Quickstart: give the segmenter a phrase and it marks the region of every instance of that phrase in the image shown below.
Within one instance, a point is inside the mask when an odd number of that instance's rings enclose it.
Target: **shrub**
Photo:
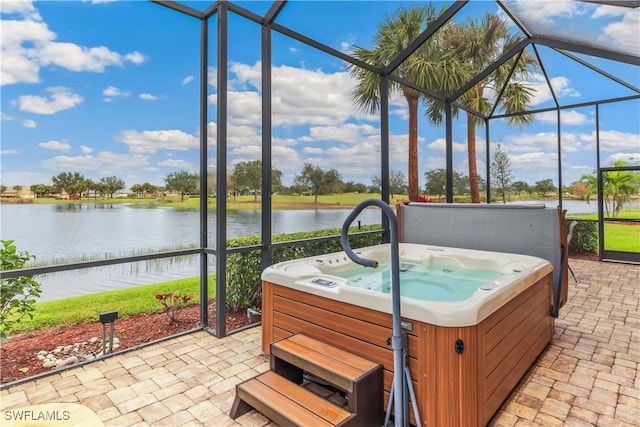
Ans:
[[[262,271],[261,260],[261,250],[241,253],[232,253],[228,255],[228,263],[226,289],[227,308],[231,310],[261,307],[261,275]],[[303,244],[292,244],[274,249],[272,259],[273,263],[342,251],[340,239],[333,239],[328,241],[310,241]],[[279,234],[272,237],[273,243],[340,235],[341,228],[328,229],[288,234]],[[352,236],[349,240],[352,248],[356,248],[380,244],[382,237],[378,234],[361,236]],[[228,240],[227,247],[240,247],[251,246],[260,244],[260,236],[252,236]],[[360,228],[352,227],[351,232],[379,230],[380,226],[365,225]]]
[[[194,294],[190,293],[181,294],[176,291],[173,292],[157,294],[154,296],[160,302],[164,309],[164,310],[168,317],[168,323],[172,324],[178,321],[179,314],[182,310],[193,298]]]
[[[585,220],[579,220],[574,229],[572,238],[569,244],[569,251],[573,253],[580,253],[585,254],[589,253],[593,254],[597,254],[599,249],[598,226],[597,221]],[[574,220],[570,219],[566,219],[568,230],[570,223]]]
[[[41,295],[40,284],[30,276],[20,276],[0,279],[0,340],[5,341],[8,339],[8,332],[14,324],[19,323],[26,316],[32,319],[36,298]],[[26,251],[18,251],[12,240],[0,240],[1,245],[0,250],[1,271],[20,269],[30,260],[36,257],[30,254]]]

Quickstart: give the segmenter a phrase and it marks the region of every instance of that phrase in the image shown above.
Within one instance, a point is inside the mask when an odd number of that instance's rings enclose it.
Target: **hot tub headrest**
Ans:
[[[523,254],[539,257],[547,260],[553,264],[554,270],[553,277],[554,291],[558,296],[554,311],[566,301],[567,266],[566,229],[564,225],[564,212],[556,208],[549,208],[542,204],[505,205],[412,203],[408,205],[397,205],[399,235],[402,242]],[[562,240],[564,230],[564,246]]]

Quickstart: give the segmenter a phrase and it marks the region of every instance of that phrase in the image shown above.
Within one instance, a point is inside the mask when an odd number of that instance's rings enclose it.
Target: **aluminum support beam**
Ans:
[[[217,252],[216,261],[216,336],[220,338],[226,336],[226,272],[227,254],[226,250],[227,200],[227,103],[228,59],[228,12],[226,3],[220,3],[218,9],[218,25],[217,29],[218,41],[217,64],[217,184],[216,207],[216,248]]]
[[[262,178],[261,217],[262,221],[261,228],[261,239],[262,243],[261,262],[263,270],[267,267],[272,264],[272,255],[271,251],[272,235],[272,119],[272,68],[271,29],[269,25],[263,25],[261,29],[262,95]]]
[[[484,119],[485,129],[485,141],[486,147],[485,162],[486,198],[486,203],[489,204],[491,203],[491,173],[490,140],[490,134],[489,127],[490,121],[486,118]]]
[[[200,232],[200,248],[206,248],[208,245],[208,184],[208,134],[207,130],[208,114],[207,92],[208,80],[208,19],[201,19],[200,64],[200,85],[199,89],[200,105],[200,121],[199,125],[200,139],[200,202],[199,206]],[[208,326],[208,255],[202,251],[200,258],[200,321],[203,326]]]
[[[387,75],[380,78],[380,118],[381,140],[381,186],[381,200],[387,203],[390,202],[390,148],[389,131],[389,80]],[[390,235],[389,232],[389,220],[385,214],[381,213],[381,221],[382,227],[385,232],[383,235],[383,242],[388,244]]]
[[[452,119],[452,108],[450,102],[446,102],[445,109],[446,144],[446,186],[445,190],[446,194],[446,203],[453,203],[453,142]]]

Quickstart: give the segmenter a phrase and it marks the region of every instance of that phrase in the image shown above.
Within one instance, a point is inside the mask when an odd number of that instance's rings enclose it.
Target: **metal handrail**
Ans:
[[[348,239],[348,232],[351,224],[362,210],[369,206],[378,206],[389,220],[390,228],[391,276],[392,320],[392,343],[394,366],[394,376],[385,419],[385,426],[387,425],[390,417],[392,402],[394,403],[394,426],[399,427],[409,427],[407,390],[413,402],[414,415],[418,426],[422,425],[420,419],[407,361],[407,340],[406,333],[402,331],[401,318],[399,262],[399,248],[397,219],[393,210],[387,203],[378,199],[368,199],[358,204],[345,220],[342,228],[341,239],[342,246],[347,256],[356,263],[366,267],[377,268],[379,264],[377,260],[363,258],[354,253],[350,246]]]

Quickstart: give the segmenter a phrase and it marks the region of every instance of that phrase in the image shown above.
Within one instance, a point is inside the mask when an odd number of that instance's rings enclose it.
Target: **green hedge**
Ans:
[[[598,236],[598,222],[590,220],[577,220],[577,223],[574,229],[572,238],[569,244],[569,251],[572,253],[587,254],[597,254],[599,249]],[[567,231],[573,219],[566,219]]]
[[[226,292],[227,308],[231,310],[236,310],[250,308],[259,308],[261,304],[261,250],[240,253],[232,253],[228,255]],[[276,248],[273,251],[272,260],[274,264],[283,261],[342,251],[340,238],[327,241],[317,242],[312,241],[300,244],[293,244]],[[288,234],[278,234],[272,236],[272,243],[311,239],[329,236],[340,236],[341,228],[328,229]],[[381,244],[381,234],[376,234],[350,237],[349,241],[352,248],[357,248]],[[230,248],[251,246],[260,244],[260,236],[250,236],[230,240],[226,245]],[[380,226],[366,225],[359,228],[351,227],[350,233],[380,230]]]

